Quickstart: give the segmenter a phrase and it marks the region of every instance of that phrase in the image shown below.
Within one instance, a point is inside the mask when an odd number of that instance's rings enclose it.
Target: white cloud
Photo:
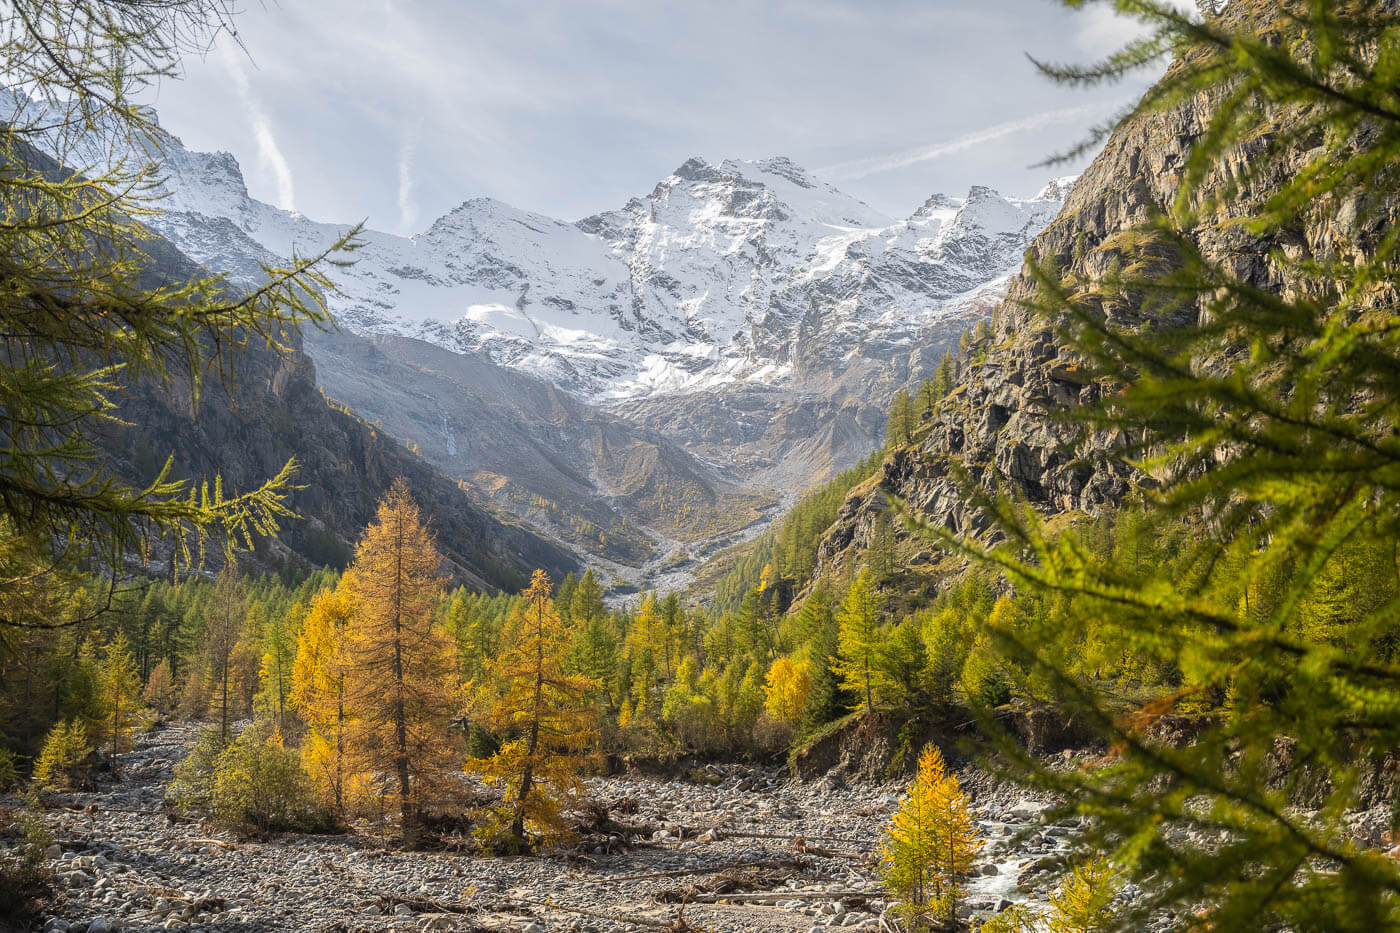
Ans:
[[[279,146],[258,96],[253,92],[239,48],[230,48],[229,43],[221,41],[217,47],[217,54],[233,81],[256,141],[260,169],[271,172],[276,184],[278,206],[287,210],[295,210],[294,184],[291,169]]]
[[[1113,108],[1101,103],[1050,111],[1002,123],[949,140],[918,148],[888,155],[849,161],[817,169],[817,174],[836,179],[858,179],[922,163],[979,146],[1013,134],[1085,119],[1105,112]]]
[[[418,216],[418,208],[414,195],[416,150],[417,146],[417,132],[406,132],[401,142],[398,158],[398,190],[397,201],[401,229],[406,233],[411,233]]]

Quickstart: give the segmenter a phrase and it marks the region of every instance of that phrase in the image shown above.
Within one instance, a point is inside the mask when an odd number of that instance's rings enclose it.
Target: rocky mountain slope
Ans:
[[[841,572],[867,543],[888,495],[903,499],[935,523],[965,532],[976,519],[946,469],[947,458],[956,458],[989,488],[994,477],[1047,513],[1090,511],[1125,494],[1134,479],[1129,467],[1110,456],[1120,439],[1106,436],[1082,437],[1050,416],[1055,409],[1090,403],[1102,389],[1078,378],[1072,353],[1058,342],[1050,327],[1022,303],[1037,287],[1027,269],[1011,281],[1007,298],[994,312],[991,346],[968,364],[965,382],[937,411],[918,444],[895,452],[885,463],[877,481],[855,490],[820,546],[817,572]],[[1165,209],[1176,196],[1189,151],[1209,123],[1212,100],[1198,97],[1170,109],[1143,115],[1121,124],[1074,187],[1058,216],[1035,240],[1031,251],[1081,281],[1092,281],[1114,266],[1129,239],[1123,235]],[[1325,258],[1357,236],[1353,216],[1312,210],[1290,228],[1261,241],[1224,217],[1200,228],[1194,239],[1205,258],[1227,265],[1255,285],[1282,292],[1292,287],[1285,272],[1270,258],[1279,249],[1298,257]],[[1202,182],[1204,192],[1217,192],[1250,179],[1230,200],[1238,212],[1267,193],[1277,179],[1255,178],[1239,169],[1269,140],[1257,137],[1211,171]],[[1257,16],[1262,4],[1231,4],[1230,16]],[[1281,114],[1273,131],[1289,140],[1289,117]],[[1300,137],[1294,144],[1300,166],[1309,144]]]
[[[737,533],[777,505],[774,497],[745,490],[656,431],[640,428],[521,371],[499,366],[478,354],[459,354],[411,337],[342,333],[308,334],[308,350],[318,362],[318,380],[326,392],[372,422],[387,424],[431,461],[501,507],[593,557],[631,569],[707,538]]]
[[[315,365],[300,350],[285,358],[256,347],[238,355],[234,375],[227,385],[207,381],[197,409],[191,409],[187,393],[144,382],[129,386],[115,413],[126,423],[105,427],[102,443],[115,472],[134,484],[147,484],[172,453],[177,476],[199,480],[221,475],[229,492],[249,489],[275,474],[293,456],[299,465],[289,503],[301,518],[284,522],[279,539],[262,541],[255,559],[269,570],[288,564],[344,566],[384,491],[397,476],[404,476],[428,516],[447,563],[444,569],[456,581],[484,589],[518,589],[537,566],[559,576],[578,565],[573,554],[515,522],[504,520],[475,501],[439,470],[396,439],[345,408],[329,403],[317,388]],[[145,245],[155,276],[167,281],[204,273],[166,242],[156,238]]]
[[[760,516],[776,492],[804,490],[879,446],[889,395],[931,373],[943,348],[989,311],[1029,239],[1054,214],[1069,187],[1063,179],[1027,201],[975,187],[966,198],[933,197],[906,220],[895,221],[817,180],[786,159],[710,164],[694,159],[625,207],[569,224],[482,199],[467,201],[412,238],[368,230],[353,266],[332,272],[339,290],[330,304],[348,338],[311,344],[325,391],[416,444],[444,470],[565,540],[603,558],[634,566],[672,546],[686,528],[727,535]],[[169,195],[154,225],[190,255],[242,282],[257,278],[260,263],[321,247],[343,231],[249,198],[237,162],[226,153],[197,153],[174,144],[163,154]]]

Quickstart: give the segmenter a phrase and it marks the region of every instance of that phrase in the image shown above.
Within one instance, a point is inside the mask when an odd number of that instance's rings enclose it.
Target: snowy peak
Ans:
[[[1067,199],[1079,177],[1078,175],[1068,175],[1053,179],[1035,195],[1035,200],[1053,200],[1061,202]]]
[[[689,159],[646,194],[616,209],[571,224],[482,197],[465,201],[411,238],[370,230],[353,266],[328,270],[339,290],[328,299],[339,324],[357,332],[410,335],[459,352],[484,353],[498,363],[540,376],[585,399],[614,401],[718,389],[733,384],[785,385],[811,366],[835,366],[851,352],[915,345],[927,326],[960,309],[959,300],[1014,272],[1026,244],[1055,214],[1069,182],[1058,179],[1031,200],[1009,198],[979,186],[960,199],[936,194],[905,221],[894,220],[815,177],[785,157],[757,161]],[[261,260],[307,252],[334,239],[344,226],[318,223],[249,198],[238,164],[228,153],[196,153],[175,145],[165,155],[167,210],[153,224],[189,254],[214,268],[251,278]]]
[[[941,193],[936,193],[931,196],[911,215],[910,220],[914,222],[935,218],[946,220],[951,219],[962,205],[963,201]]]

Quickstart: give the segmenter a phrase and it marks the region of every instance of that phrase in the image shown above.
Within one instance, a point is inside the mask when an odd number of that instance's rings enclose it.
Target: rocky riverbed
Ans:
[[[441,852],[397,852],[369,834],[282,837],[269,841],[245,841],[194,822],[167,820],[161,804],[173,770],[197,737],[197,726],[178,724],[138,737],[134,751],[122,757],[119,781],[102,783],[96,792],[61,796],[45,814],[57,843],[47,852],[57,876],[57,896],[42,929],[94,933],[115,930],[424,930],[631,931],[672,928],[680,914],[695,929],[729,931],[881,930],[886,903],[873,869],[879,834],[900,800],[901,785],[848,786],[829,780],[806,784],[790,782],[777,770],[734,765],[709,767],[705,784],[627,775],[592,779],[588,790],[601,802],[624,802],[630,822],[660,826],[650,835],[556,857],[485,858]],[[1052,879],[1049,866],[1067,854],[1069,826],[1032,827],[1046,803],[967,775],[986,844],[965,893],[966,910],[983,914],[1028,897],[1040,900]]]

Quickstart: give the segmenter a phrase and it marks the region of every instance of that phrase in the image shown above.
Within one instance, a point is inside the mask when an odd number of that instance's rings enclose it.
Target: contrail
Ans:
[[[1003,137],[1051,125],[1070,122],[1116,109],[1117,104],[1094,104],[1045,112],[1017,120],[1005,122],[946,141],[893,154],[844,162],[817,169],[816,174],[832,178],[857,179],[906,167],[972,148]]]
[[[400,214],[400,226],[406,234],[414,232],[411,228],[416,223],[418,212],[414,195],[417,129],[405,134],[401,142],[398,160],[398,206]]]
[[[260,162],[272,171],[276,182],[278,206],[286,210],[294,210],[294,187],[291,169],[278,144],[259,100],[252,90],[246,71],[237,51],[230,50],[226,43],[217,44],[217,52],[232,78],[257,142]]]

